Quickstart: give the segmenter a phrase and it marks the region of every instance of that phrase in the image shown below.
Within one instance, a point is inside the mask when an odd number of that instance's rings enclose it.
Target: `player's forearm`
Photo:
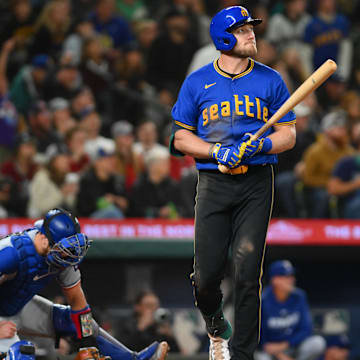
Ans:
[[[69,304],[74,311],[83,309],[87,306],[87,302],[80,283],[69,289],[63,288],[63,292]]]
[[[191,132],[187,130],[178,130],[175,134],[174,145],[176,149],[187,155],[200,159],[209,159],[209,150],[213,144],[206,142]]]
[[[268,137],[272,140],[272,149],[267,153],[272,154],[277,154],[293,148],[296,142],[296,134],[295,125],[292,125],[288,126],[281,126],[277,127],[276,131]]]

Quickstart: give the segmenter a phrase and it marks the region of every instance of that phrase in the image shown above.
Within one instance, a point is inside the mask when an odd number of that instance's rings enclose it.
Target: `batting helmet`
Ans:
[[[274,276],[289,276],[294,275],[295,271],[294,267],[293,266],[290,261],[286,260],[280,260],[272,263],[269,268],[269,277],[271,278]]]
[[[67,211],[59,208],[55,208],[47,212],[42,223],[42,224],[38,222],[34,225],[39,228],[40,232],[45,235],[48,239],[51,245],[53,245],[61,240],[61,239],[69,237],[78,233],[80,233],[80,225],[77,219],[74,215]]]
[[[217,50],[224,51],[228,51],[232,49],[235,45],[237,41],[235,37],[231,32],[234,28],[247,24],[251,24],[255,26],[261,23],[263,21],[260,19],[253,19],[247,9],[241,6],[232,6],[222,10],[215,15],[212,20],[210,26],[210,34],[213,41]]]

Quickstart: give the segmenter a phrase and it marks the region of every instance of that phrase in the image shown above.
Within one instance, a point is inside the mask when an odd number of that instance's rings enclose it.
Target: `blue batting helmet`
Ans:
[[[67,211],[59,208],[55,208],[47,212],[42,223],[40,222],[35,223],[35,226],[39,228],[40,232],[45,235],[48,239],[51,246],[58,242],[62,239],[80,233],[80,225],[77,219],[74,215]]]
[[[247,9],[241,6],[232,6],[222,10],[215,15],[212,20],[210,26],[210,34],[213,41],[217,50],[223,51],[227,51],[232,50],[235,45],[237,41],[235,37],[231,32],[235,28],[247,24],[251,24],[255,26],[261,23],[263,21],[260,19],[253,19]]]
[[[293,266],[290,261],[286,260],[280,260],[272,263],[269,268],[269,277],[271,278],[274,276],[290,276],[295,274],[295,270]]]

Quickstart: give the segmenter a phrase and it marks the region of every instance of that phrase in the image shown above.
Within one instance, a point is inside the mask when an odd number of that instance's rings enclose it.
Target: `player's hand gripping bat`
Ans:
[[[306,80],[304,82],[275,113],[255,134],[251,135],[250,140],[254,141],[258,138],[279,120],[284,116],[291,110],[308,95],[315,90],[335,72],[337,68],[337,64],[332,60],[328,59]],[[231,169],[224,165],[220,164],[219,163],[218,168],[222,173],[229,174],[239,174],[243,173],[242,165],[237,168]]]

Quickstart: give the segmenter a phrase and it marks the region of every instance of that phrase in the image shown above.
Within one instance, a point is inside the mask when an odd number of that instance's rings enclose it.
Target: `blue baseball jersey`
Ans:
[[[264,289],[262,296],[261,326],[260,343],[261,345],[272,342],[281,342],[285,341],[289,342],[290,346],[295,347],[312,334],[312,320],[308,304],[305,293],[301,289],[295,288],[286,301],[280,302],[276,299],[271,286]]]
[[[317,16],[314,16],[313,20],[308,24],[305,30],[304,39],[305,42],[313,46],[314,50],[313,59],[314,68],[318,68],[322,63],[328,59],[332,59],[337,62],[339,50],[340,41],[348,36],[349,32],[349,23],[346,17],[342,15],[336,15],[332,21],[326,21]]]
[[[190,130],[203,140],[212,143],[220,142],[224,145],[232,145],[238,143],[246,133],[254,133],[264,125],[289,97],[289,93],[279,73],[269,67],[251,59],[247,70],[233,77],[221,70],[216,61],[205,66],[189,75],[185,80],[181,88],[177,101],[172,110],[172,115],[174,122],[174,131],[181,129]],[[273,164],[277,162],[277,154],[258,154],[251,158],[245,159],[240,164],[245,165]],[[197,169],[217,169],[216,161],[209,159],[196,159]],[[295,114],[291,111],[280,120],[276,125],[289,125],[295,123]],[[262,137],[266,137],[274,131],[271,127]]]

